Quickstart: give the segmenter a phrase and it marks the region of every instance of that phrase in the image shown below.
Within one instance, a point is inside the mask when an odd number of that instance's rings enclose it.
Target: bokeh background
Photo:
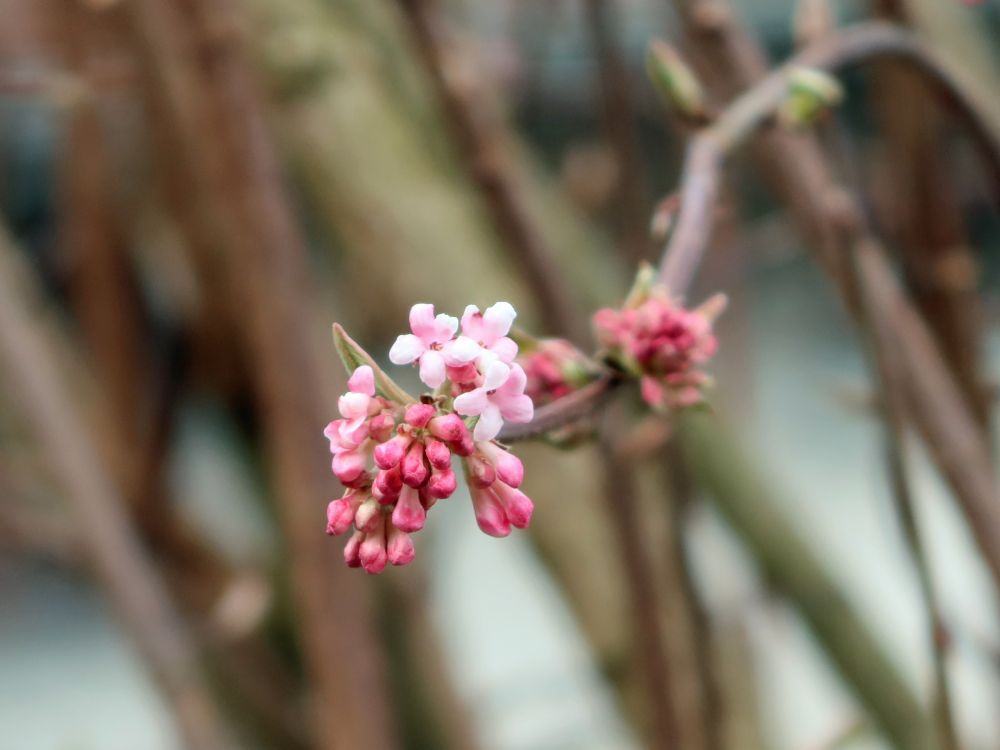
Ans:
[[[569,337],[590,352],[589,313],[623,299],[639,261],[659,259],[649,217],[678,183],[684,146],[697,126],[669,111],[645,76],[645,51],[654,37],[673,42],[702,78],[714,112],[762,71],[733,63],[733,42],[779,62],[801,45],[877,17],[913,31],[975,94],[986,126],[1000,139],[1000,5],[952,0],[790,1],[544,0],[0,0],[0,750],[167,750],[183,747],[512,750],[931,748],[1000,748],[1000,601],[967,519],[921,440],[906,426],[893,442],[865,342],[813,252],[822,239],[807,217],[824,196],[788,192],[789,153],[758,142],[735,155],[716,211],[710,250],[687,300],[727,292],[709,414],[699,415],[690,441],[673,420],[648,419],[628,388],[616,396],[616,430],[594,440],[589,420],[570,445],[519,444],[536,510],[531,528],[500,541],[479,533],[465,489],[441,505],[417,539],[417,563],[373,577],[341,565],[341,542],[323,535],[325,503],[339,494],[322,433],[346,380],[329,336],[337,320],[381,362],[415,301],[458,316],[466,304],[511,300],[526,331]],[[941,351],[988,446],[997,367],[997,191],[949,105],[902,66],[876,60],[846,73],[844,104],[792,140],[808,142],[865,212]],[[900,458],[919,531],[922,564],[915,564],[893,499],[892,457]],[[940,736],[941,666],[957,737]],[[664,740],[664,712],[676,717],[672,739]],[[415,372],[398,370],[400,383],[417,388]]]

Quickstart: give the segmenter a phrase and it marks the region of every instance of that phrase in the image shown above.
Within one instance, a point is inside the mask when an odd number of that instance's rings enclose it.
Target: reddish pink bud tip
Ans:
[[[378,414],[370,419],[368,423],[368,433],[370,437],[378,443],[382,443],[390,439],[396,423],[390,414]]]
[[[392,514],[392,524],[402,531],[410,533],[418,531],[424,527],[426,513],[420,501],[418,492],[411,487],[405,487],[403,490]]]
[[[390,469],[379,471],[373,483],[373,493],[382,504],[390,504],[398,497],[403,485],[400,468],[398,465]]]
[[[477,455],[472,455],[467,460],[467,464],[470,470],[470,480],[473,485],[480,488],[486,488],[492,485],[496,479],[496,472],[494,466],[490,463],[486,461],[484,457]]]
[[[415,558],[415,549],[412,539],[409,534],[400,530],[395,527],[390,527],[387,551],[388,562],[395,566],[400,566],[408,564]]]
[[[432,435],[446,442],[454,442],[462,440],[464,436],[468,436],[468,430],[463,420],[457,414],[449,414],[431,419],[428,424],[428,428]]]
[[[348,567],[356,568],[361,567],[360,552],[360,548],[365,536],[362,532],[356,531],[345,545],[343,552],[345,562]]]
[[[338,535],[347,531],[353,521],[354,513],[354,509],[350,501],[346,497],[330,502],[327,508],[327,522],[326,533],[330,535]]]
[[[471,456],[475,451],[475,444],[472,435],[467,432],[460,441],[451,443],[451,449],[458,455],[464,457]]]
[[[418,403],[408,406],[405,413],[405,421],[414,427],[419,428],[424,428],[436,413],[436,408],[430,404]]]
[[[451,452],[445,443],[433,438],[428,438],[425,442],[425,454],[432,467],[438,469],[445,469],[450,468],[451,462]]]
[[[400,465],[403,483],[415,488],[422,486],[428,480],[429,470],[424,460],[424,452],[423,443],[414,440],[403,459]]]
[[[333,456],[332,463],[332,469],[334,474],[342,483],[347,484],[352,482],[358,479],[364,471],[364,457],[358,451],[344,451]]]
[[[529,525],[534,509],[534,505],[530,498],[522,492],[501,482],[494,484],[493,489],[504,509],[507,518],[514,527],[524,529]]]
[[[524,469],[522,462],[517,456],[503,449],[494,442],[480,443],[480,448],[495,468],[497,477],[511,487],[519,487],[523,481]]]
[[[382,469],[389,469],[397,465],[402,459],[406,452],[411,440],[410,436],[398,435],[389,440],[376,446],[374,450],[374,459],[377,466]]]
[[[442,470],[435,470],[428,481],[426,489],[429,496],[438,499],[443,499],[452,495],[455,491],[457,487],[457,479],[454,472],[450,468]]]
[[[498,499],[490,489],[471,488],[472,497],[477,524],[484,533],[496,537],[504,537],[510,534],[511,526],[504,510]]]

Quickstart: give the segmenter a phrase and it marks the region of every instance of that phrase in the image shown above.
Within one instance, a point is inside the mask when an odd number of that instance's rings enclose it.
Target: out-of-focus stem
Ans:
[[[636,111],[627,68],[616,36],[617,26],[616,0],[584,0],[584,8],[590,40],[597,57],[598,83],[604,128],[618,166],[618,179],[615,197],[619,240],[624,256],[635,265],[648,256],[651,250],[648,232],[648,212],[646,186],[643,174]]]
[[[645,679],[647,696],[647,721],[650,733],[650,747],[660,750],[677,747],[679,736],[675,702],[672,695],[670,666],[659,620],[658,592],[653,584],[640,521],[632,466],[622,461],[615,448],[623,427],[623,417],[620,404],[612,404],[606,412],[600,435],[605,498],[617,537],[627,586],[629,590],[636,637],[633,644],[633,663]]]
[[[241,344],[248,355],[274,475],[291,566],[291,576],[303,659],[314,693],[312,707],[316,745],[328,749],[364,747],[381,750],[395,746],[382,665],[363,582],[336,561],[336,550],[320,532],[323,502],[334,489],[321,439],[324,416],[334,412],[329,384],[335,382],[332,359],[320,356],[316,343],[305,245],[283,185],[280,166],[270,140],[264,106],[242,49],[240,8],[232,3],[178,3],[161,0],[136,0],[127,6],[165,127],[165,132],[194,199],[194,221],[190,228],[199,248],[212,253],[206,265],[215,269]]]
[[[885,428],[886,457],[893,502],[907,548],[916,570],[919,587],[930,630],[928,635],[931,648],[934,677],[932,703],[945,750],[958,750],[960,746],[954,720],[953,703],[947,677],[947,628],[938,603],[927,553],[921,538],[912,489],[909,482],[905,455],[904,390],[897,352],[890,342],[885,318],[879,316],[874,290],[870,285],[871,273],[862,270],[876,256],[885,254],[871,238],[861,237],[854,240],[849,274],[858,294],[859,324],[867,334],[871,359],[877,376],[879,397]]]
[[[785,519],[777,499],[781,491],[765,480],[752,457],[744,453],[734,439],[717,425],[717,417],[693,413],[684,415],[678,424],[686,459],[699,486],[703,487],[752,553],[765,579],[794,603],[845,680],[896,748],[911,750],[939,750],[936,733],[919,702],[842,593],[801,535]]]
[[[199,667],[197,652],[160,577],[129,522],[122,499],[106,473],[73,402],[57,375],[57,357],[32,321],[31,311],[39,302],[23,300],[12,244],[4,229],[0,227],[0,362],[7,374],[3,381],[10,390],[10,404],[20,412],[43,446],[76,514],[76,523],[92,567],[171,707],[186,745],[194,750],[216,750],[233,746],[231,739]]]
[[[437,0],[398,0],[409,20],[416,46],[430,73],[460,156],[467,172],[479,188],[496,231],[522,268],[549,329],[582,341],[586,331],[585,321],[578,315],[569,289],[560,283],[561,271],[555,264],[539,230],[524,204],[524,192],[519,190],[512,173],[511,148],[503,129],[489,113],[489,104],[470,83],[458,74]]]

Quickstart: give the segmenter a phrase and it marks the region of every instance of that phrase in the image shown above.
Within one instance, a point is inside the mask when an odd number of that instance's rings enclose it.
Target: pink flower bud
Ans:
[[[415,488],[422,486],[428,480],[429,470],[424,460],[424,452],[423,443],[414,440],[400,464],[402,480],[405,484]]]
[[[504,537],[509,535],[511,527],[503,507],[492,491],[488,489],[474,487],[470,488],[477,523],[483,532],[493,537]]]
[[[400,468],[398,465],[390,469],[378,471],[373,484],[373,493],[381,504],[391,504],[398,497],[403,485]]]
[[[472,435],[466,431],[461,440],[451,443],[450,446],[453,452],[458,455],[464,457],[471,456],[475,451],[475,444]]]
[[[427,483],[426,491],[429,496],[438,499],[443,499],[449,497],[455,492],[457,485],[457,481],[455,473],[449,468],[442,470],[434,470],[430,478]]]
[[[416,532],[423,528],[426,516],[426,512],[420,501],[419,493],[413,487],[407,486],[403,488],[392,515],[392,523],[396,528],[409,533]]]
[[[367,534],[373,533],[380,524],[382,515],[378,501],[374,498],[370,498],[359,505],[354,516],[354,524],[356,529]]]
[[[523,481],[524,469],[522,462],[517,456],[503,449],[494,442],[478,443],[479,449],[495,467],[497,478],[514,488],[519,487]]]
[[[416,428],[424,428],[436,412],[436,408],[430,404],[418,403],[408,406],[405,412],[405,421],[412,426]]]
[[[361,452],[355,450],[353,451],[343,451],[333,456],[332,463],[332,468],[333,472],[342,483],[347,484],[355,481],[361,476],[365,469],[365,459]]]
[[[330,535],[338,535],[347,531],[353,521],[356,509],[360,504],[362,497],[359,493],[349,492],[343,497],[328,504],[327,512],[327,524],[326,533]]]
[[[437,502],[438,498],[431,496],[427,491],[427,486],[419,489],[419,496],[420,502],[425,511],[429,511]]]
[[[467,460],[467,465],[469,469],[470,482],[475,486],[481,488],[486,488],[492,485],[496,479],[496,472],[494,466],[479,455],[472,455]]]
[[[361,567],[360,552],[360,547],[366,536],[362,532],[356,531],[351,537],[346,544],[343,551],[344,560],[348,567],[356,568]]]
[[[504,509],[506,516],[512,525],[523,530],[529,525],[533,513],[534,505],[530,498],[519,490],[511,487],[500,480],[491,487]]]
[[[407,435],[398,435],[376,446],[374,450],[374,459],[377,466],[382,469],[389,469],[397,465],[402,459],[412,439]]]
[[[428,428],[431,434],[435,437],[446,442],[452,442],[459,441],[468,434],[468,430],[463,420],[457,414],[447,414],[447,415],[435,417],[428,422]]]
[[[425,456],[432,467],[438,469],[446,469],[450,467],[451,463],[451,452],[445,443],[433,438],[428,438],[425,442]]]
[[[395,421],[391,415],[383,413],[373,416],[368,423],[368,433],[370,437],[378,443],[382,443],[390,439],[393,430],[395,426]]]
[[[454,383],[459,384],[472,383],[478,378],[479,374],[474,362],[471,362],[460,365],[447,367],[447,374],[449,379]]]
[[[379,513],[380,523],[374,532],[367,534],[359,549],[359,557],[362,567],[370,574],[376,574],[382,571],[387,563],[387,553],[384,517]]]
[[[390,525],[388,531],[387,559],[393,566],[401,566],[412,562],[415,556],[414,544],[410,535],[394,526]]]

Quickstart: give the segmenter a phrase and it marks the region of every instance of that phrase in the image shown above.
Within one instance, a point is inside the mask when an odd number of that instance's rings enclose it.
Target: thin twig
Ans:
[[[4,382],[10,389],[10,405],[19,410],[44,447],[74,509],[81,538],[94,569],[125,626],[139,648],[172,709],[189,748],[215,750],[231,746],[231,740],[198,665],[197,652],[164,585],[130,523],[122,500],[93,448],[93,443],[57,372],[57,358],[33,324],[28,302],[22,299],[12,244],[4,228],[0,228],[0,360],[8,375]]]
[[[568,289],[559,281],[561,273],[525,203],[523,192],[518,190],[513,174],[512,149],[501,125],[489,114],[487,101],[468,80],[459,74],[456,60],[449,44],[438,0],[398,0],[408,17],[415,42],[433,81],[462,162],[471,179],[478,185],[495,230],[522,268],[548,329],[581,340],[585,333]]]
[[[281,169],[269,138],[264,107],[241,45],[239,8],[230,3],[175,3],[162,0],[137,0],[127,5],[163,118],[198,212],[190,229],[199,248],[214,251],[207,264],[216,271],[242,346],[252,359],[251,370],[276,483],[289,555],[303,658],[316,698],[311,707],[316,729],[314,739],[321,748],[391,748],[395,744],[380,651],[363,582],[336,562],[336,552],[317,526],[324,500],[333,489],[319,436],[325,416],[334,412],[328,384],[335,381],[332,360],[321,357],[315,344],[306,249],[281,180]]]
[[[622,461],[614,448],[623,428],[623,417],[620,404],[614,404],[607,410],[600,434],[604,476],[604,494],[620,548],[620,554],[630,594],[636,635],[633,654],[635,666],[645,678],[649,702],[650,746],[659,750],[677,747],[679,737],[675,702],[672,695],[671,672],[658,614],[660,610],[657,592],[652,580],[640,521],[632,466]]]
[[[623,255],[634,267],[651,253],[648,229],[648,206],[634,99],[628,70],[617,39],[617,25],[616,0],[584,0],[584,8],[588,31],[597,60],[599,90],[605,135],[614,154],[618,170],[615,196],[619,241]]]
[[[875,292],[869,282],[874,276],[863,269],[872,262],[871,257],[884,256],[884,251],[869,237],[858,237],[852,242],[849,281],[857,289],[859,326],[866,332],[873,368],[877,376],[879,397],[885,428],[885,449],[891,489],[895,510],[909,554],[916,569],[922,602],[928,618],[934,675],[932,704],[946,750],[956,750],[960,747],[954,721],[953,703],[947,677],[947,631],[935,590],[927,552],[921,537],[912,488],[909,481],[905,451],[905,422],[904,382],[897,350],[891,343],[886,318],[879,316]]]

